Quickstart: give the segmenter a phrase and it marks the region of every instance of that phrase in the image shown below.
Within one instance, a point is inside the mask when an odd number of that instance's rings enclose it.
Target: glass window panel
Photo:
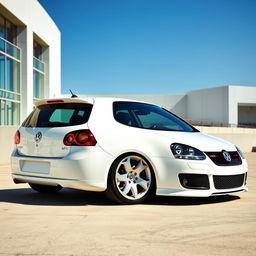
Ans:
[[[5,38],[5,20],[1,15],[0,18],[0,37]]]
[[[38,95],[39,95],[38,88],[39,88],[38,81],[38,72],[34,70],[33,73],[33,94],[34,98],[39,98]]]
[[[7,92],[5,94],[5,98],[10,99],[16,100],[20,100],[20,95],[15,94]]]
[[[20,125],[20,103],[17,103],[13,102],[13,125]]]
[[[34,110],[25,120],[22,125],[24,127],[57,127],[70,126],[82,124],[86,123],[89,119],[92,109],[92,104],[76,103],[58,103],[56,104],[49,104],[41,105]]]
[[[0,101],[0,125],[5,125],[5,101],[1,100]]]
[[[6,69],[7,67],[6,74],[6,90],[17,92],[19,93],[20,91],[20,66],[19,62],[16,61],[12,59],[7,57],[7,62]]]
[[[172,131],[178,131],[195,132],[196,130],[191,126],[185,122],[181,119],[169,112],[157,106],[149,104],[130,102],[114,102],[114,116],[117,121],[123,124],[145,129],[159,130]]]
[[[13,24],[7,20],[6,21],[6,38],[8,41],[13,43],[16,44],[17,32],[17,27]]]
[[[39,60],[35,58],[33,60],[33,64],[34,68],[35,68],[43,72],[44,72],[44,63]]]
[[[7,125],[13,125],[13,115],[12,106],[12,102],[7,101],[6,103],[7,113]]]
[[[10,55],[19,60],[20,60],[20,49],[19,49],[11,44],[7,43],[6,46],[6,52]]]
[[[6,120],[7,120],[6,125],[18,125],[20,121],[20,104],[18,103],[7,101],[6,102],[6,111],[7,115]]]
[[[5,87],[5,56],[1,54],[0,55],[0,89],[4,89]]]
[[[4,40],[0,38],[0,51],[6,52],[5,51],[5,41]]]
[[[71,118],[74,112],[74,110],[68,109],[56,109],[51,116],[49,120],[49,122],[55,122],[68,123],[70,122],[70,118]]]
[[[39,72],[35,70],[33,72],[33,77],[34,79],[33,84],[34,94],[34,98],[36,98],[40,99],[44,97],[44,75]]]
[[[38,58],[36,59],[41,59],[42,51],[42,46],[34,40],[33,47],[33,53],[34,57]]]
[[[0,97],[5,98],[5,92],[0,89]]]

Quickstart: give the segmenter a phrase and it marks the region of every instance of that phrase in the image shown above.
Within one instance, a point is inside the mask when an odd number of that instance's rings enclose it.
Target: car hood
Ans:
[[[222,139],[199,132],[171,132],[161,131],[161,136],[162,136],[170,142],[175,143],[179,143],[191,146],[205,152],[216,152],[224,150],[229,151],[236,151],[236,150],[235,146],[231,143]],[[159,130],[158,133],[159,135]]]

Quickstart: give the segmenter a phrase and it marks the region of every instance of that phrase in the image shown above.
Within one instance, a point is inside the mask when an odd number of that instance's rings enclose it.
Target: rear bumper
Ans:
[[[105,152],[99,147],[88,147],[72,152],[63,158],[48,158],[28,157],[19,155],[15,149],[11,156],[12,176],[14,182],[19,183],[23,182],[28,183],[32,183],[46,185],[59,185],[63,187],[93,191],[104,191],[107,186],[107,177],[109,169],[113,161],[113,157]]]
[[[49,178],[29,175],[17,174],[13,173],[15,174],[12,174],[13,181],[16,183],[29,183],[45,185],[55,186],[59,185],[63,187],[89,191],[94,191],[98,192],[106,190],[105,189],[100,182],[98,185],[95,181],[93,182],[89,180],[81,180],[69,179]]]

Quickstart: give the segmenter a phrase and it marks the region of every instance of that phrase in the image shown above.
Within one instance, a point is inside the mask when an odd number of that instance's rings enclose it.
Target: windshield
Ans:
[[[199,131],[175,115],[164,109],[160,107],[154,105],[142,103],[132,102],[114,102],[113,106],[114,116],[115,120],[120,123],[130,126],[140,128],[156,130],[173,131],[198,132]]]
[[[56,104],[47,104],[39,106],[33,111],[23,123],[22,126],[27,127],[60,127],[78,125],[86,123],[88,120],[92,109],[92,105],[88,104],[80,103],[58,103]]]

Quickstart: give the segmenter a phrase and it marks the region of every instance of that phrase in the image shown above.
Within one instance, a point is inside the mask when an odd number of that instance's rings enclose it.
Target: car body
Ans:
[[[70,98],[42,100],[35,103],[35,109],[22,124],[15,136],[15,148],[11,156],[12,176],[15,183],[28,183],[36,190],[42,192],[56,192],[62,187],[93,191],[105,191],[110,198],[120,203],[138,203],[143,201],[151,194],[169,196],[206,197],[233,193],[246,190],[247,164],[242,152],[236,146],[222,139],[203,134],[180,118],[166,110],[153,104],[123,99],[97,97],[99,98]]]

